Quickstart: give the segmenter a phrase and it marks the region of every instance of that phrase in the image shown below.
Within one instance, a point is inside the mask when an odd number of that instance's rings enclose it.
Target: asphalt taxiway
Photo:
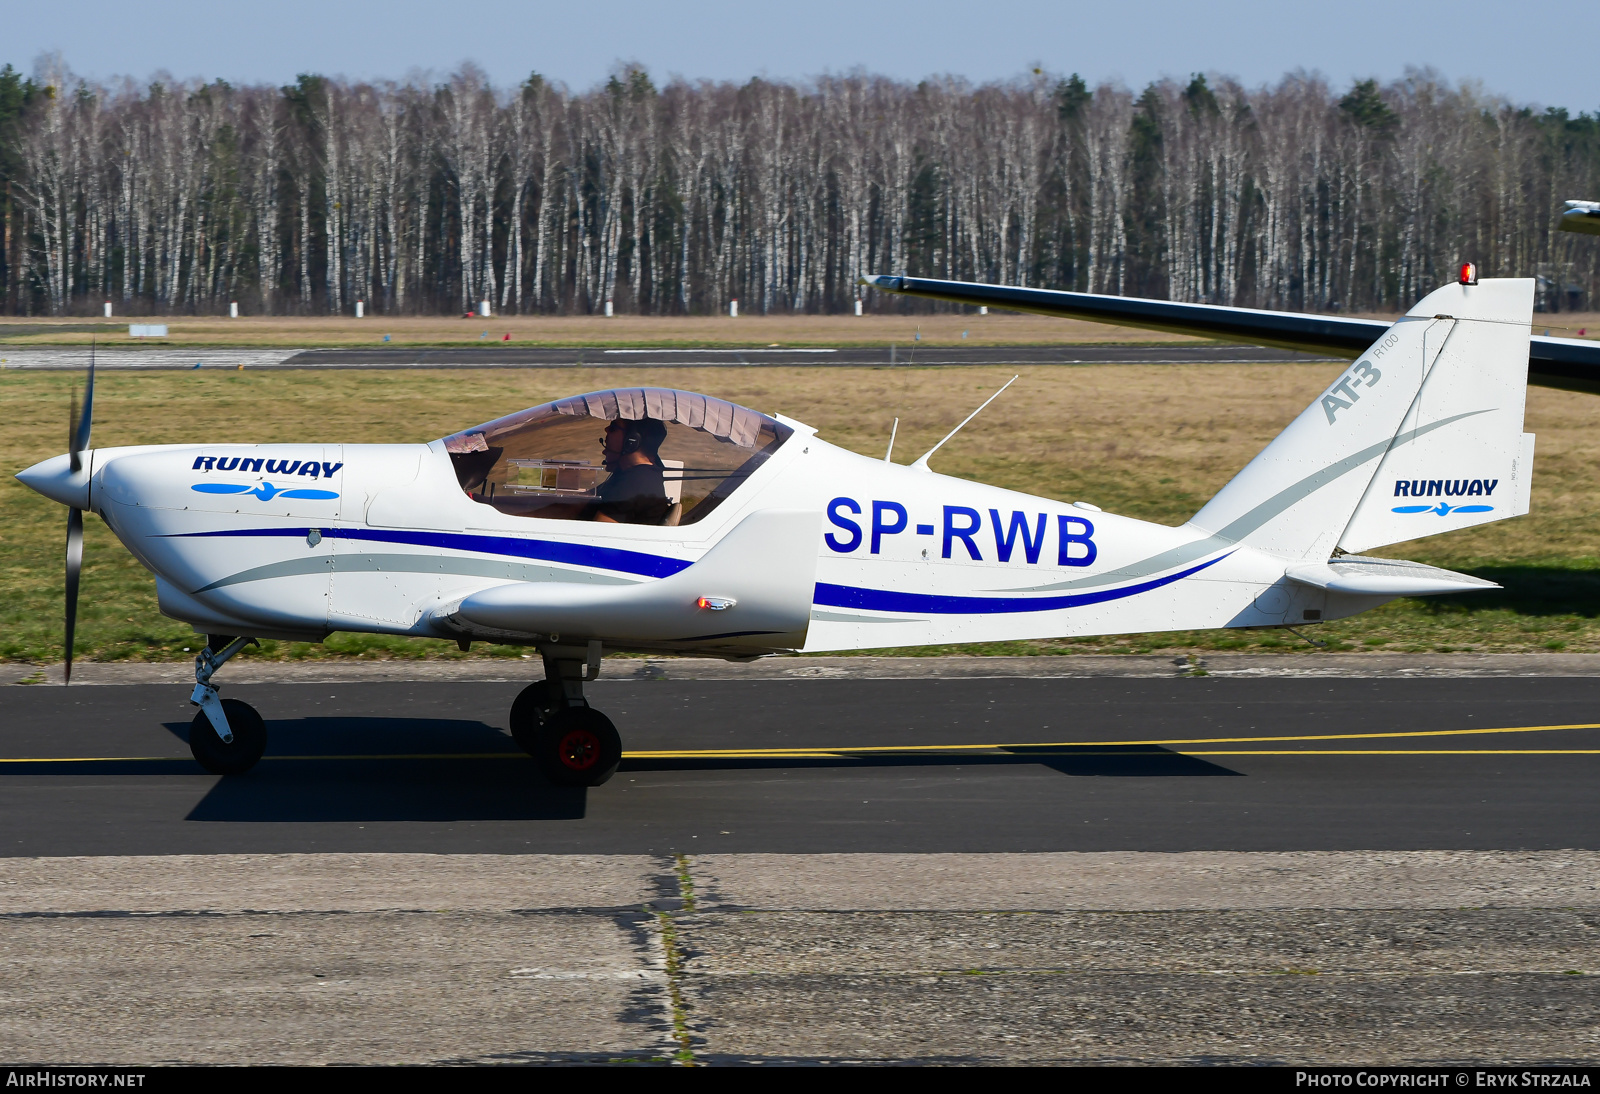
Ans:
[[[505,679],[233,684],[225,690],[262,711],[272,735],[266,759],[244,778],[206,776],[187,755],[188,689],[178,683],[88,687],[6,686],[0,732],[0,856],[332,852],[703,854],[709,853],[1430,850],[1593,848],[1600,846],[1600,678],[1221,678],[653,679],[639,676],[590,684],[590,699],[620,726],[628,756],[610,784],[586,791],[549,787],[505,734],[505,714],[520,685]]]
[[[504,713],[533,663],[232,664],[225,691],[259,706],[273,735],[266,760],[244,778],[209,777],[188,758],[185,666],[82,665],[70,690],[18,668],[0,698],[0,1059],[68,1063],[1053,1063],[1561,1065],[1600,1059],[1600,806],[1591,792],[1600,758],[1600,657],[1232,656],[1208,658],[800,658],[752,664],[613,659],[589,693],[620,724],[629,756],[612,782],[586,792],[550,788],[504,733]]]

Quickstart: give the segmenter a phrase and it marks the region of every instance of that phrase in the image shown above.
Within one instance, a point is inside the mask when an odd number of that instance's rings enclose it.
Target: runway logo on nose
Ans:
[[[200,456],[195,458],[191,469],[208,472],[215,471],[263,472],[286,477],[291,476],[308,477],[312,479],[330,478],[344,466],[343,462],[322,462],[310,460],[285,460],[245,457],[222,457]]]
[[[325,490],[297,488],[289,489],[278,487],[268,482],[262,482],[253,487],[247,484],[213,483],[203,483],[191,485],[193,491],[211,494],[226,494],[230,495],[247,494],[265,502],[279,496],[290,499],[311,500],[326,500],[338,498],[338,493]]]

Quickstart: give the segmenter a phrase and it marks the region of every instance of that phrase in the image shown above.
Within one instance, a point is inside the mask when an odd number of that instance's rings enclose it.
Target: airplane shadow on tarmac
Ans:
[[[328,717],[268,721],[269,750],[261,763],[244,777],[221,778],[186,817],[196,821],[281,822],[538,820],[581,820],[586,812],[586,790],[550,785],[529,758],[514,748],[505,732],[473,720]],[[190,724],[171,722],[164,727],[186,742]]]
[[[823,757],[705,757],[624,759],[621,771],[770,770],[930,767],[953,766],[1044,766],[1071,776],[1104,777],[1242,776],[1241,772],[1157,746],[1081,747],[1046,746],[1040,747],[1017,746],[990,753],[941,753],[913,752],[842,753]]]
[[[186,817],[194,821],[285,822],[531,820],[580,820],[586,815],[586,790],[551,786],[528,757],[513,748],[505,732],[475,720],[319,717],[268,722],[269,750],[260,765],[243,777],[220,779]],[[623,760],[621,771],[637,772],[1043,766],[1073,777],[1181,777],[1240,776],[1241,772],[1157,746],[1077,747],[1058,745],[977,753],[881,752],[802,757],[710,756],[632,758]],[[187,743],[189,723],[169,722],[164,727]]]

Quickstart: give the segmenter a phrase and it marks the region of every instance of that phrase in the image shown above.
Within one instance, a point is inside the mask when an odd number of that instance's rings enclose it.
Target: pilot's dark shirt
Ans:
[[[602,515],[620,523],[658,525],[664,520],[670,506],[664,486],[663,468],[653,464],[640,464],[614,473],[597,488],[598,499],[591,507],[590,520]]]

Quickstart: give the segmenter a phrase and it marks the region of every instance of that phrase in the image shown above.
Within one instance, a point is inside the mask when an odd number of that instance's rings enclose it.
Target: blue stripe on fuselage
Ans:
[[[946,614],[998,614],[1048,611],[1106,602],[1139,594],[1173,583],[1219,562],[1229,556],[1225,554],[1180,572],[1134,585],[1052,597],[1006,598],[909,593],[818,583],[814,595],[815,605],[901,613]]]
[[[814,594],[814,605],[889,612],[935,614],[999,614],[1050,611],[1122,599],[1171,584],[1222,561],[1230,552],[1182,571],[1133,585],[1051,597],[989,597],[910,593],[817,582]],[[460,550],[540,560],[661,578],[677,573],[691,566],[692,562],[621,549],[552,541],[460,533],[379,530],[336,527],[317,529],[324,537]],[[307,528],[266,528],[183,533],[161,538],[259,537],[305,538],[313,529]]]
[[[670,576],[689,567],[692,562],[628,550],[565,542],[460,533],[374,530],[370,529],[333,527],[316,529],[325,538],[402,544],[532,559],[608,570],[659,578]],[[258,528],[175,534],[164,538],[263,537],[307,538],[312,528]]]

